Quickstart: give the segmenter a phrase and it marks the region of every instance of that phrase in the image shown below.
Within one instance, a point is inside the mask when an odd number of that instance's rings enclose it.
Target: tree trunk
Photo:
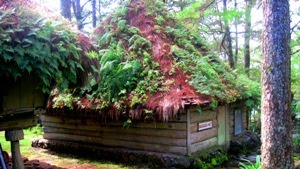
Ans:
[[[71,0],[60,0],[60,5],[61,15],[65,17],[66,18],[71,21]]]
[[[235,54],[234,58],[236,65],[238,62],[238,27],[237,29],[238,23],[238,19],[239,18],[235,17],[235,24],[234,22],[235,26]],[[235,9],[237,12],[237,0],[235,0],[234,7],[235,5]]]
[[[96,8],[96,0],[92,0],[92,24],[95,29],[97,23]]]
[[[74,13],[76,19],[77,27],[80,31],[81,30],[83,29],[82,16],[82,10],[80,0],[73,0],[72,3],[72,5]]]
[[[226,43],[226,49],[224,50],[228,51],[226,53],[228,57],[228,61],[231,68],[234,69],[235,65],[234,61],[232,45],[231,34],[228,21],[227,18],[224,18],[225,34],[225,38],[224,36]],[[224,12],[227,12],[227,0],[223,0],[223,4]]]
[[[291,113],[290,104],[291,100],[290,81],[290,50],[289,46],[290,40],[290,24],[289,5],[289,1],[285,0],[263,0],[263,14],[264,18],[263,25],[263,53],[262,76],[262,131],[261,129],[262,137],[262,169],[289,169],[293,168],[292,149],[291,133],[292,127]]]
[[[244,66],[246,74],[249,76],[250,60],[250,45],[251,27],[251,13],[253,2],[253,0],[245,0],[246,4],[245,19],[245,29],[244,52]]]

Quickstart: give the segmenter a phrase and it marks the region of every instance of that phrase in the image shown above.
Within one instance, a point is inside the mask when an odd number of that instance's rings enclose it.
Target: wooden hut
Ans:
[[[193,106],[186,108],[185,112],[178,116],[178,117],[167,122],[155,121],[149,122],[135,121],[128,127],[124,127],[124,122],[120,121],[113,121],[105,122],[96,116],[83,114],[79,115],[68,115],[70,112],[58,115],[47,113],[42,116],[44,131],[44,138],[50,141],[63,141],[64,145],[72,146],[72,143],[80,143],[88,145],[114,147],[118,148],[122,147],[131,149],[180,155],[191,155],[197,152],[217,145],[223,146],[224,148],[228,147],[231,138],[241,133],[247,129],[247,113],[242,103],[237,107],[232,107],[229,105],[223,105],[213,109],[205,106],[200,114],[197,106]],[[243,114],[233,116],[237,111]],[[243,119],[235,119],[240,117]],[[68,141],[68,145],[64,142]]]
[[[171,17],[159,1],[151,1],[133,0],[123,6],[103,22],[95,31],[93,35],[94,42],[99,46],[100,77],[98,83],[90,82],[87,87],[79,89],[75,92],[63,93],[56,92],[49,98],[47,111],[42,115],[42,121],[44,128],[44,138],[47,146],[52,148],[74,150],[81,152],[88,149],[93,150],[99,148],[113,151],[126,150],[148,153],[158,153],[186,157],[214,146],[228,147],[231,138],[241,133],[247,129],[247,108],[242,100],[248,98],[243,94],[247,89],[244,84],[248,84],[247,77],[242,81],[212,52],[206,46],[204,40],[199,37],[199,32],[192,32]]]
[[[91,61],[86,56],[86,52],[92,48],[88,38],[80,33],[71,30],[70,24],[61,17],[56,17],[50,14],[46,9],[41,11],[37,10],[37,5],[27,0],[21,1],[16,0],[8,1],[4,1],[0,0],[0,15],[1,19],[0,26],[0,97],[0,131],[5,131],[5,136],[7,141],[11,141],[11,146],[13,161],[13,168],[18,169],[24,168],[20,153],[19,144],[19,140],[24,139],[23,129],[35,126],[38,120],[37,115],[41,112],[45,110],[48,96],[47,92],[55,85],[61,88],[66,88],[71,85],[75,86],[85,82],[86,77],[89,72],[90,68],[85,69],[85,63],[90,65]],[[1,160],[1,167],[6,168]],[[53,18],[55,18],[57,23],[53,23]],[[2,152],[0,149],[0,156]]]

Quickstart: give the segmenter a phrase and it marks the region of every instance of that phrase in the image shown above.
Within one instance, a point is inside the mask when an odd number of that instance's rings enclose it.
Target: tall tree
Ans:
[[[290,40],[290,24],[289,1],[285,0],[263,0],[263,48],[262,80],[262,150],[262,169],[289,169],[293,168],[292,149],[291,132],[292,126],[290,102],[291,102],[290,79],[290,50],[289,46]]]
[[[247,75],[249,76],[250,60],[250,45],[251,27],[251,15],[252,7],[254,2],[253,1],[255,0],[245,0],[246,5],[245,18],[245,25],[244,48],[244,67]]]
[[[226,43],[226,45],[225,49],[228,59],[229,64],[232,69],[234,69],[235,66],[233,52],[232,45],[231,34],[229,26],[228,20],[225,16],[227,11],[227,0],[223,0],[223,6],[224,18],[224,22],[225,32],[224,39]]]
[[[235,28],[235,53],[234,58],[236,65],[238,62],[238,16],[235,16],[235,24],[234,22]],[[235,0],[234,3],[235,11],[237,11],[237,0]]]
[[[92,0],[92,24],[95,29],[97,22],[96,10],[97,12],[96,7],[96,0]]]
[[[74,13],[76,19],[77,27],[80,30],[84,29],[83,28],[83,24],[82,19],[83,19],[82,15],[83,7],[82,9],[80,0],[72,0],[72,5]]]
[[[61,15],[68,19],[69,20],[71,20],[71,0],[60,0],[60,5]]]

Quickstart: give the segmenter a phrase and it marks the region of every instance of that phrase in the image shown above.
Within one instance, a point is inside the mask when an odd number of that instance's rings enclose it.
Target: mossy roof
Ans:
[[[92,36],[93,41],[98,47],[98,53],[94,55],[98,58],[101,67],[99,71],[100,77],[100,81],[91,80],[88,86],[77,91],[63,93],[59,94],[55,91],[52,96],[52,102],[48,106],[55,109],[49,109],[49,112],[57,112],[57,108],[62,108],[67,107],[71,108],[71,112],[93,112],[103,118],[119,119],[123,117],[131,119],[157,119],[166,121],[171,119],[184,112],[186,107],[192,105],[198,105],[202,106],[209,105],[215,107],[219,104],[229,103],[247,97],[245,85],[237,81],[237,76],[231,71],[227,65],[222,62],[214,51],[210,51],[206,44],[206,40],[201,38],[199,31],[191,31],[176,20],[176,17],[165,9],[164,5],[161,1],[139,0],[131,0],[117,10],[103,21],[98,28],[96,28]],[[247,84],[248,78],[243,78]]]
[[[28,0],[12,0],[10,1],[0,0],[0,77],[4,78],[8,78],[12,81],[17,79],[22,76],[32,75],[39,79],[40,85],[40,89],[44,92],[49,92],[55,84],[60,88],[69,88],[73,86],[85,84],[89,72],[92,72],[91,64],[98,64],[87,57],[87,52],[94,48],[89,38],[80,32],[73,29],[71,24],[61,16],[57,16],[47,9],[40,6]]]

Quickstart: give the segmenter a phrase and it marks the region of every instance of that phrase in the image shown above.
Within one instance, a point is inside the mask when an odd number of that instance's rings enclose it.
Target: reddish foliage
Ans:
[[[89,37],[88,37],[82,33],[79,32],[77,35],[77,38],[83,51],[85,51],[85,52],[90,50],[94,47],[93,46]]]
[[[170,52],[171,39],[161,35],[165,33],[162,30],[159,35],[154,29],[155,25],[154,18],[146,15],[145,7],[141,0],[134,0],[130,5],[126,17],[130,25],[134,26],[140,29],[142,35],[152,43],[152,58],[160,64],[160,72],[165,76],[165,80],[172,80],[175,82],[169,86],[169,91],[162,93],[149,94],[146,104],[147,108],[158,111],[160,115],[160,119],[168,120],[168,118],[176,116],[177,112],[181,112],[185,104],[205,104],[210,102],[211,98],[208,96],[198,94],[193,87],[190,86],[187,82],[187,75],[181,70],[177,68],[173,74],[171,75],[168,74],[174,62],[173,58],[169,56]],[[171,114],[165,114],[166,112]]]

